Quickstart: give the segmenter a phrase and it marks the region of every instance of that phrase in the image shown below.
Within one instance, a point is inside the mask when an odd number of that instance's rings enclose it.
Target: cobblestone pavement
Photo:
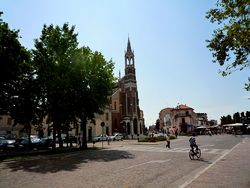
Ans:
[[[205,188],[245,188],[250,187],[250,137],[246,135],[246,138],[240,139],[234,147],[224,147],[224,149],[203,144],[204,148],[202,148],[204,156],[208,161],[193,161],[189,160],[186,154],[188,151],[184,144],[188,137],[180,137],[176,140],[171,141],[174,147],[170,150],[166,150],[164,147],[165,142],[153,143],[141,143],[134,140],[130,140],[111,142],[109,146],[107,142],[92,144],[88,144],[88,147],[94,147],[98,149],[83,151],[78,151],[70,153],[52,155],[50,156],[36,156],[23,160],[0,161],[0,188],[42,188],[46,187],[61,188],[67,187],[74,188],[94,188],[119,187],[124,188],[145,187],[149,188],[153,187],[162,188],[168,187],[191,188],[196,188],[200,187]],[[214,139],[223,140],[224,136],[216,137],[203,137],[203,139]],[[225,137],[231,139],[230,135]],[[190,176],[188,174],[193,171]]]
[[[181,187],[190,188],[201,188],[199,187],[206,188],[250,188],[250,138],[248,137],[238,144],[227,154],[223,155],[215,162],[198,174],[192,179],[188,182],[187,182]]]

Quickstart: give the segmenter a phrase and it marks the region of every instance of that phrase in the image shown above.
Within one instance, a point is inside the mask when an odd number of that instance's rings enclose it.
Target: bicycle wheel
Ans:
[[[196,154],[197,158],[200,158],[201,156],[201,150],[199,148],[196,150]]]
[[[189,152],[189,158],[192,160],[194,160],[194,153],[191,149]]]

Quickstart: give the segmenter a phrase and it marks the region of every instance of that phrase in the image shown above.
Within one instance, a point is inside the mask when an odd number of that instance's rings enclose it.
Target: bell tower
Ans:
[[[132,51],[131,46],[130,39],[128,38],[127,46],[127,50],[125,50],[125,67],[124,84],[125,104],[125,113],[126,111],[125,117],[128,127],[130,127],[130,132],[129,130],[130,135],[137,135],[139,131],[138,130],[138,125],[139,111],[139,103],[137,87],[136,74],[135,70],[134,51]]]
[[[130,41],[130,40],[128,37],[127,50],[125,52],[125,82],[127,83],[131,82],[129,83],[134,83],[136,84],[135,66],[134,59],[134,51],[132,51]]]
[[[137,86],[135,66],[135,59],[134,52],[131,47],[130,39],[128,38],[127,46],[124,57],[125,59],[125,74],[122,78],[119,72],[119,80],[117,84],[117,88],[112,96],[112,105],[115,109],[112,113],[112,130],[118,130],[127,138],[138,138],[138,136],[142,134],[145,127],[143,113],[139,106],[139,102]]]

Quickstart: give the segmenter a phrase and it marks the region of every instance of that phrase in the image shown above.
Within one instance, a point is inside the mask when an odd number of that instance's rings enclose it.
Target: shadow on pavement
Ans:
[[[22,171],[40,173],[55,173],[59,171],[73,171],[81,168],[81,164],[88,163],[93,161],[98,162],[107,162],[116,160],[127,159],[133,159],[134,155],[126,151],[108,150],[81,150],[83,151],[78,151],[67,153],[56,154],[48,155],[42,155],[34,156],[30,158],[19,159],[15,160],[5,161],[3,165],[1,165],[2,170],[7,169],[11,169],[11,171]]]
[[[212,164],[212,162],[204,159],[202,158],[196,160],[199,161],[209,164]]]

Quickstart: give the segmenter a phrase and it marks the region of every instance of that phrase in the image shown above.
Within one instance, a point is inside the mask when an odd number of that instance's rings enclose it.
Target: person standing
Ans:
[[[178,133],[178,127],[175,131],[175,135],[177,139]]]
[[[168,132],[166,136],[166,143],[167,141],[166,146],[166,147],[170,149],[170,136]]]

